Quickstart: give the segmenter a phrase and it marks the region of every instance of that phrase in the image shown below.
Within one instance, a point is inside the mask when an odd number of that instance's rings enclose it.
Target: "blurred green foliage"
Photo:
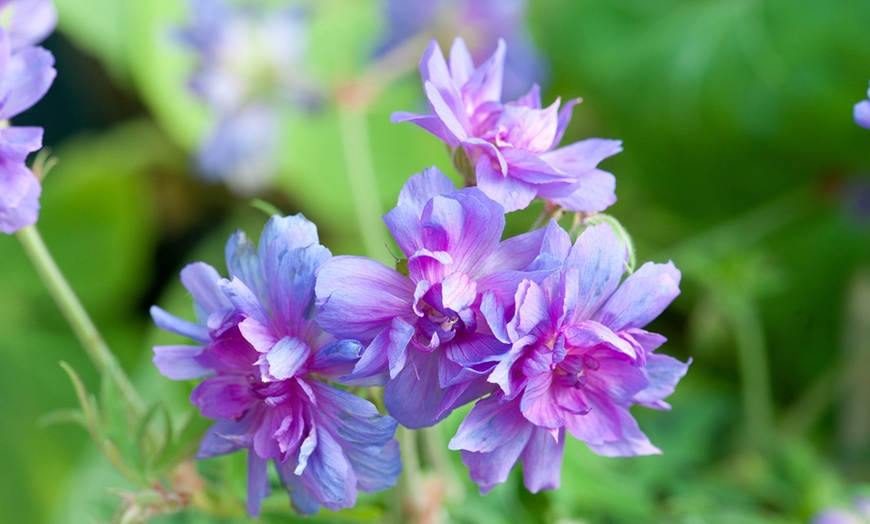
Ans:
[[[870,211],[851,201],[856,191],[870,191],[870,133],[852,123],[851,105],[865,97],[870,70],[870,4],[861,0],[822,2],[811,0],[531,0],[530,26],[553,71],[544,98],[583,96],[564,142],[595,136],[623,139],[625,151],[603,166],[617,175],[619,202],[609,210],[634,235],[639,261],[672,259],[683,272],[682,296],[651,327],[671,339],[662,351],[694,362],[671,400],[673,412],[634,411],[663,456],[616,459],[597,457],[576,441],[567,442],[560,490],[533,495],[524,491],[518,471],[484,498],[479,496],[455,453],[449,453],[457,480],[446,512],[455,522],[570,522],[797,523],[824,507],[845,503],[870,477],[870,227]],[[175,30],[185,23],[184,1],[56,0],[60,13],[58,65],[63,99],[46,105],[80,111],[112,104],[136,109],[48,144],[60,162],[45,182],[39,227],[59,264],[149,402],[161,401],[176,422],[190,413],[186,399],[193,384],[168,382],[150,365],[150,345],[177,340],[151,328],[146,306],[155,301],[176,314],[188,314],[190,301],[176,281],[184,263],[203,259],[222,269],[223,241],[237,227],[256,237],[266,217],[222,188],[196,182],[189,158],[208,120],[203,105],[185,89],[194,57],[176,41]],[[136,489],[113,471],[79,426],[42,423],[52,413],[76,407],[73,388],[58,362],[69,362],[90,392],[100,392],[99,380],[13,237],[0,237],[0,395],[7,407],[0,431],[0,522],[81,522],[110,520],[122,498],[108,491]],[[335,108],[327,105],[321,113],[287,115],[287,142],[276,188],[259,196],[287,213],[302,212],[320,225],[322,242],[336,254],[362,253]],[[410,73],[375,100],[366,113],[381,211],[391,208],[405,178],[427,166],[449,167],[442,144],[417,128],[389,124],[389,113],[421,105],[419,77]],[[375,0],[322,0],[312,8],[312,63],[324,87],[350,81],[364,71],[369,51],[382,30]],[[240,520],[245,468],[238,456],[199,463],[201,477],[226,480],[226,492],[206,494],[227,519],[217,520],[186,512],[157,522],[230,522]],[[319,522],[377,521],[389,517],[395,494],[364,496],[358,508],[305,520]],[[287,497],[276,493],[264,509],[263,522],[286,522]],[[39,113],[39,106],[27,115],[48,129],[64,125],[64,113]],[[64,59],[80,64],[82,55],[98,65],[81,72],[64,68]],[[515,229],[530,223],[536,210],[508,217]],[[441,426],[448,439],[462,417],[458,413]],[[110,86],[98,91],[62,87],[76,84]],[[124,99],[122,104],[101,97],[106,91]]]

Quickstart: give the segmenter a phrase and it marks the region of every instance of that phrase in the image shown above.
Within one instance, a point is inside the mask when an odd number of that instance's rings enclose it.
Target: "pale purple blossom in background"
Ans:
[[[250,193],[267,186],[278,170],[278,143],[283,141],[280,120],[286,107],[310,107],[317,100],[312,86],[304,74],[304,64],[308,46],[307,15],[297,7],[269,8],[262,5],[236,5],[220,0],[190,0],[191,23],[181,34],[181,39],[198,54],[198,65],[190,81],[191,90],[207,103],[212,125],[206,133],[197,156],[202,177],[214,181],[222,180],[240,193]]]
[[[830,508],[819,512],[811,519],[810,524],[870,524],[870,498],[863,496],[858,496],[853,501],[853,507],[848,509],[840,508]]]
[[[560,99],[544,109],[541,104],[540,91],[537,85],[515,102],[501,103],[505,44],[501,40],[495,52],[483,65],[475,66],[463,40],[457,37],[452,46],[448,63],[435,40],[426,48],[420,63],[420,71],[432,114],[392,113],[392,122],[412,122],[441,139],[453,150],[454,160],[462,174],[509,212],[525,208],[535,198],[545,199],[571,211],[599,212],[616,202],[614,175],[596,168],[599,162],[621,151],[621,141],[592,138],[558,148],[571,117],[572,108],[580,100],[569,100],[560,110]]]
[[[854,105],[853,112],[853,116],[856,123],[862,127],[870,129],[870,100],[864,100]],[[868,89],[868,97],[870,97],[870,89]]]
[[[284,218],[273,217],[265,227],[257,249],[240,231],[229,239],[225,253],[231,279],[223,279],[213,267],[201,262],[186,266],[181,274],[182,282],[194,298],[198,323],[178,319],[154,305],[150,313],[158,327],[192,338],[198,345],[155,346],[154,364],[168,378],[179,380],[207,377],[192,391],[191,400],[206,417],[217,420],[200,445],[198,459],[248,449],[248,513],[256,515],[269,490],[267,463],[272,460],[297,512],[315,514],[322,506],[332,510],[354,506],[358,491],[373,492],[393,486],[401,469],[398,444],[393,438],[397,425],[391,417],[380,415],[373,404],[323,381],[336,381],[353,369],[362,348],[355,340],[338,340],[323,332],[314,320],[315,270],[332,255],[319,243],[315,226],[300,215]]]
[[[660,452],[641,431],[629,410],[634,403],[657,409],[670,409],[663,399],[670,395],[689,366],[669,356],[654,353],[666,338],[641,329],[661,313],[679,293],[680,272],[671,264],[646,264],[620,283],[626,268],[625,249],[609,225],[603,224],[586,229],[572,247],[567,233],[557,227],[550,228],[545,244],[556,258],[565,260],[562,268],[539,283],[527,279],[518,286],[512,307],[495,294],[484,294],[481,308],[495,337],[512,348],[488,377],[500,390],[475,404],[450,442],[450,448],[462,450],[462,459],[483,494],[505,479],[515,464],[522,459],[525,485],[531,492],[558,487],[566,432],[586,443],[591,450],[604,456],[633,456]]]
[[[505,95],[510,98],[518,96],[527,90],[536,81],[540,82],[546,73],[543,59],[531,39],[526,22],[528,4],[527,0],[385,0],[383,6],[386,24],[386,33],[379,47],[380,52],[386,52],[414,37],[435,38],[446,44],[457,36],[462,37],[467,43],[473,59],[478,62],[483,61],[495,51],[500,38],[505,40],[511,51],[505,62],[504,79]]]
[[[365,257],[340,256],[330,259],[319,269],[316,291],[319,306],[318,323],[336,337],[357,339],[367,346],[350,379],[362,383],[385,384],[384,403],[391,415],[407,428],[430,426],[445,417],[456,407],[475,400],[496,387],[485,378],[510,347],[492,335],[479,309],[483,293],[493,293],[509,303],[519,282],[525,279],[540,281],[557,265],[549,255],[540,255],[545,229],[501,241],[505,223],[503,208],[474,187],[457,191],[451,181],[434,167],[411,177],[400,193],[397,206],[383,217],[403,254],[407,265],[402,272]]]
[[[57,24],[57,12],[52,0],[0,0],[0,20],[9,37],[10,44],[13,51],[41,43],[55,28]]]
[[[27,156],[42,147],[43,128],[37,127],[13,127],[2,126],[0,130],[0,231],[9,234],[36,222],[38,217],[41,186],[38,179],[25,163]],[[28,109],[41,99],[49,89],[56,75],[53,55],[42,47],[30,46],[13,51],[9,36],[4,29],[0,27],[0,121],[7,121]]]

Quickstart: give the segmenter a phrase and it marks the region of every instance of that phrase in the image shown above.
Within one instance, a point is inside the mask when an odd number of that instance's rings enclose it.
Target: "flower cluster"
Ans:
[[[267,464],[272,459],[281,482],[292,495],[293,506],[301,513],[314,514],[323,506],[332,510],[354,506],[358,490],[372,493],[394,485],[400,468],[395,419],[379,414],[373,404],[325,382],[346,375],[357,361],[361,346],[354,340],[337,340],[322,331],[313,318],[315,270],[332,256],[319,242],[315,226],[300,215],[283,218],[275,217],[266,225],[257,248],[239,231],[228,240],[225,254],[231,279],[222,279],[214,268],[202,262],[189,265],[182,271],[181,280],[196,301],[197,324],[177,318],[154,306],[151,313],[158,327],[187,336],[200,345],[155,347],[154,363],[165,376],[178,380],[206,377],[192,392],[191,399],[205,417],[218,419],[200,445],[199,458],[229,453],[244,448],[248,450],[248,512],[257,515],[262,499],[268,495]]]
[[[0,3],[0,16],[6,23],[0,27],[0,121],[7,121],[28,109],[41,99],[49,89],[56,75],[53,55],[48,51],[36,45],[52,31],[56,22],[56,13],[50,0],[5,0]],[[42,147],[43,129],[38,127],[11,127],[3,125],[0,129],[0,215],[0,231],[9,234],[36,222],[39,211],[40,182],[25,163],[27,156]]]
[[[254,5],[233,5],[221,0],[190,0],[191,24],[182,34],[182,39],[197,52],[199,59],[198,67],[190,82],[191,89],[208,105],[213,122],[202,143],[197,159],[202,175],[209,180],[223,180],[240,192],[254,191],[267,184],[275,174],[282,140],[280,109],[283,105],[311,105],[312,89],[305,84],[300,71],[307,49],[307,27],[304,12],[297,8],[270,9]]]
[[[297,509],[306,513],[352,505],[357,489],[369,491],[392,486],[399,468],[396,444],[391,439],[397,422],[409,428],[433,426],[460,406],[476,402],[451,441],[483,493],[504,480],[517,461],[523,460],[525,484],[531,491],[558,487],[566,431],[606,457],[658,453],[628,410],[636,404],[660,410],[689,365],[655,352],[666,339],[644,329],[679,293],[680,272],[671,264],[646,264],[628,276],[630,249],[608,224],[583,223],[586,213],[576,213],[583,231],[573,236],[552,219],[542,228],[504,239],[506,212],[524,207],[535,197],[574,211],[599,211],[614,201],[612,176],[595,167],[600,160],[620,150],[620,142],[594,139],[553,150],[565,131],[574,102],[541,110],[537,86],[515,103],[500,103],[504,43],[485,65],[475,68],[462,40],[455,41],[449,67],[434,42],[425,52],[421,68],[433,115],[397,114],[395,121],[410,120],[439,136],[475,166],[476,187],[459,188],[435,166],[409,178],[400,192],[397,205],[382,217],[403,255],[393,268],[362,256],[332,256],[319,244],[313,225],[300,216],[270,219],[257,250],[239,233],[229,240],[226,259],[232,280],[221,279],[213,268],[201,263],[185,267],[181,279],[196,300],[199,324],[182,321],[155,307],[152,314],[159,327],[193,338],[201,345],[155,347],[155,364],[174,380],[208,376],[191,395],[205,416],[219,419],[202,443],[199,456],[206,457],[246,447],[249,451],[249,511],[255,514],[266,491],[265,463],[271,458]],[[324,383],[323,378],[355,386],[383,386],[383,404],[393,418],[378,415],[371,404]]]

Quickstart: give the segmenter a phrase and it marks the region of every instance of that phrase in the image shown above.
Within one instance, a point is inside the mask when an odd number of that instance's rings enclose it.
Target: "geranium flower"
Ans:
[[[212,117],[212,123],[200,148],[198,159],[201,172],[205,179],[226,181],[230,187],[242,193],[249,193],[268,185],[277,170],[278,145],[281,141],[280,115],[285,106],[309,106],[313,104],[314,90],[302,71],[308,45],[307,17],[301,9],[292,7],[271,9],[255,5],[234,6],[222,0],[190,0],[191,24],[180,36],[199,56],[198,66],[190,81],[191,90],[206,102]]]
[[[27,156],[42,147],[43,129],[38,127],[5,127],[0,127],[0,231],[9,234],[36,222],[39,210],[40,183],[25,163]],[[0,27],[0,121],[7,121],[31,107],[45,95],[55,78],[54,56],[44,48],[31,46],[13,52],[8,34]]]
[[[271,459],[298,512],[315,514],[321,506],[334,510],[354,506],[358,491],[373,492],[393,486],[400,470],[398,443],[392,438],[397,425],[391,417],[380,415],[371,403],[323,381],[337,380],[351,371],[362,347],[354,340],[337,340],[322,331],[313,319],[315,270],[331,256],[328,250],[319,244],[315,226],[300,215],[285,218],[273,217],[263,230],[258,249],[239,231],[227,243],[227,264],[231,279],[222,279],[214,268],[201,262],[187,266],[181,273],[182,282],[195,299],[198,324],[181,320],[154,306],[151,312],[157,327],[190,337],[200,346],[155,346],[154,362],[163,375],[178,380],[206,377],[192,392],[191,400],[207,418],[218,419],[200,445],[199,459],[248,449],[248,513],[256,515],[269,490],[266,466]]]
[[[565,432],[586,443],[596,453],[607,456],[627,456],[659,453],[639,428],[628,407],[636,404],[663,410],[670,407],[662,400],[670,394],[689,366],[669,356],[653,353],[666,339],[642,329],[677,296],[680,274],[672,264],[646,264],[620,284],[626,263],[625,249],[608,225],[602,224],[585,230],[572,248],[564,230],[547,241],[555,257],[565,260],[561,269],[540,283],[524,280],[516,292],[514,308],[505,308],[499,297],[491,294],[484,296],[482,309],[495,337],[512,346],[509,353],[497,366],[488,380],[498,384],[500,390],[475,404],[449,444],[452,449],[459,449],[472,477],[484,493],[505,480],[513,465],[522,458],[525,484],[532,491],[558,488]]]
[[[509,302],[522,279],[540,280],[553,269],[552,258],[539,256],[545,229],[501,241],[505,222],[503,208],[474,187],[456,191],[452,182],[434,167],[410,178],[400,193],[398,205],[383,218],[406,258],[406,270],[401,272],[364,257],[336,256],[319,268],[316,292],[320,309],[317,320],[326,331],[338,337],[358,339],[367,346],[350,379],[385,384],[385,407],[403,425],[413,428],[432,425],[456,407],[469,402],[494,389],[485,377],[510,347],[492,335],[479,310],[482,293],[490,292]]]
[[[508,212],[524,208],[536,197],[546,199],[573,211],[598,212],[615,202],[615,180],[612,174],[596,169],[600,161],[621,151],[621,142],[616,140],[588,139],[557,149],[571,117],[572,108],[579,100],[570,100],[560,109],[560,100],[542,109],[539,86],[535,85],[528,93],[516,101],[503,104],[501,99],[505,44],[501,40],[493,55],[482,65],[475,67],[463,40],[456,38],[447,63],[436,41],[432,41],[423,54],[420,69],[432,114],[392,113],[392,122],[412,122],[440,138],[453,150],[454,162],[470,184],[474,183],[488,196],[503,206]]]

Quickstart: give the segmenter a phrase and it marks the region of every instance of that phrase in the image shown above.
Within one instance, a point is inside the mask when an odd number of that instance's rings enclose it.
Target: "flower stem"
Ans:
[[[142,411],[142,402],[132,384],[124,373],[116,359],[54,261],[36,227],[32,225],[19,230],[16,234],[44,283],[92,362],[101,374],[109,374],[116,383],[121,393],[128,402],[130,407],[137,413]]]
[[[365,250],[367,255],[382,262],[387,262],[390,257],[387,250],[388,240],[381,218],[380,195],[370,150],[369,135],[365,115],[361,110],[348,108],[339,108],[339,116],[342,142],[350,187],[353,197],[358,226]]]

